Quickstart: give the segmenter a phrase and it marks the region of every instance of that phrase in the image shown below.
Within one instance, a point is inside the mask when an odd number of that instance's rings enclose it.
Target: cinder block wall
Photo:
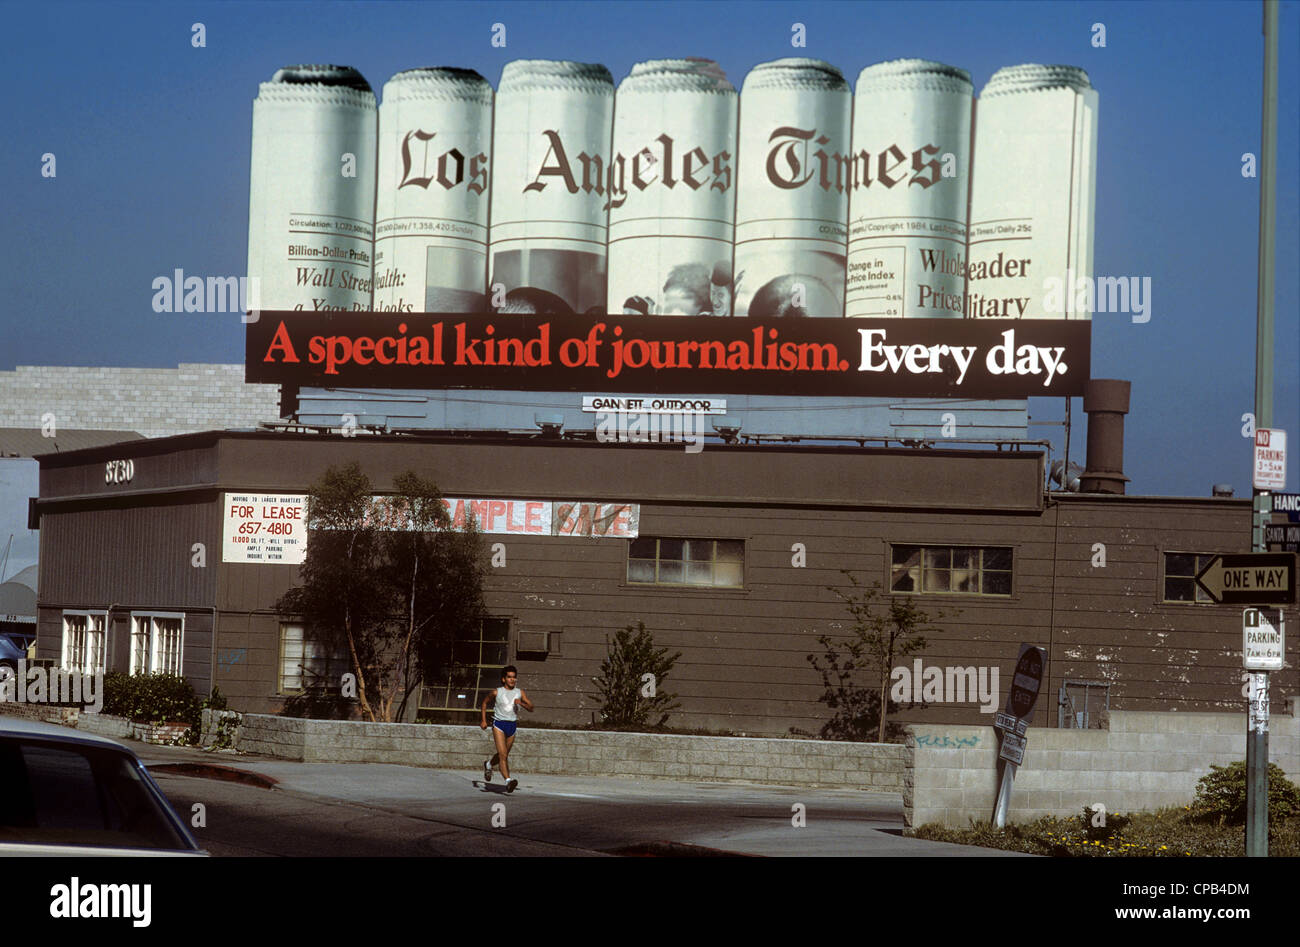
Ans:
[[[15,371],[0,371],[0,427],[40,428],[44,414],[53,414],[58,428],[96,430],[131,430],[148,437],[163,437],[189,432],[245,426],[279,418],[279,386],[244,383],[244,365],[182,363],[175,369],[97,367],[17,366]]]
[[[1102,803],[1108,812],[1144,811],[1172,805],[1187,805],[1194,798],[1196,783],[1213,765],[1223,765],[1246,758],[1245,714],[1110,712],[1111,730],[1030,729],[1024,763],[1017,770],[1009,813],[1010,822],[1031,821],[1045,815],[1064,816],[1078,814],[1084,806]],[[991,727],[913,726],[908,727],[904,782],[904,818],[908,828],[929,823],[958,827],[990,820],[996,793],[997,734]],[[1270,720],[1269,758],[1294,779],[1300,774],[1300,717],[1275,713]]]
[[[528,773],[767,783],[779,785],[851,788],[882,792],[903,792],[904,745],[825,742],[821,741],[642,734],[531,729],[524,732],[510,753],[512,768]],[[241,751],[309,762],[378,762],[480,771],[484,759],[492,753],[491,744],[477,727],[327,721],[244,714],[234,745]]]

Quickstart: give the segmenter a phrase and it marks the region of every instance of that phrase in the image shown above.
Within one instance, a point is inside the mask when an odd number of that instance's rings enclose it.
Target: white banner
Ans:
[[[225,493],[223,499],[223,541],[222,562],[301,564],[305,559],[307,543],[306,514],[306,496],[299,494],[243,494]]]

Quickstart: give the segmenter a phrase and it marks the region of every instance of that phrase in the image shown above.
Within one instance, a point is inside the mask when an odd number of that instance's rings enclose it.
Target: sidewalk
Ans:
[[[228,752],[130,743],[145,765],[178,774],[217,777],[234,773],[249,774],[278,791],[476,828],[483,826],[494,803],[508,803],[511,834],[604,852],[662,842],[724,850],[729,853],[774,856],[1022,856],[1012,853],[902,837],[902,797],[896,793],[778,787],[764,785],[519,774],[519,791],[506,795],[499,779],[483,788],[481,774],[390,764],[301,763]]]

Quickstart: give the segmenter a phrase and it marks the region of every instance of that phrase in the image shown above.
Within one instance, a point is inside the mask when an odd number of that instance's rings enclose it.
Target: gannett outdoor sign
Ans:
[[[633,392],[1005,398],[1080,395],[1090,372],[1090,322],[1082,320],[822,319],[745,320],[685,317],[506,314],[426,314],[282,311],[257,313],[246,329],[246,382],[340,387],[467,388]]]

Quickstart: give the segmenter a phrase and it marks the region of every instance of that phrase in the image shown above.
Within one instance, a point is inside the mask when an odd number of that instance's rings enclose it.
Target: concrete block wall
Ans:
[[[868,744],[799,740],[639,734],[534,729],[523,731],[511,752],[511,765],[519,771],[542,774],[768,783],[777,785],[852,788],[882,792],[902,792],[905,747],[894,744]],[[478,727],[307,720],[265,715],[244,714],[234,746],[241,751],[310,762],[379,762],[478,771],[493,749]]]
[[[1108,812],[1146,811],[1172,805],[1188,805],[1195,796],[1196,782],[1214,766],[1245,759],[1245,714],[1220,714],[1111,711],[1110,730],[1030,729],[1024,761],[1016,773],[1009,815],[1011,822],[1028,822],[1045,815],[1066,816],[1078,814],[1084,806],[1102,803]],[[997,735],[992,727],[909,726],[904,781],[904,816],[907,827],[933,823],[957,827],[990,820],[996,792]],[[1300,773],[1300,716],[1275,714],[1271,717],[1269,758],[1295,780]]]
[[[175,369],[92,367],[17,366],[15,371],[0,371],[0,427],[41,428],[44,414],[53,414],[58,428],[96,430],[131,430],[147,437],[161,437],[206,430],[253,426],[279,417],[278,386],[245,384],[243,365],[182,363]]]

